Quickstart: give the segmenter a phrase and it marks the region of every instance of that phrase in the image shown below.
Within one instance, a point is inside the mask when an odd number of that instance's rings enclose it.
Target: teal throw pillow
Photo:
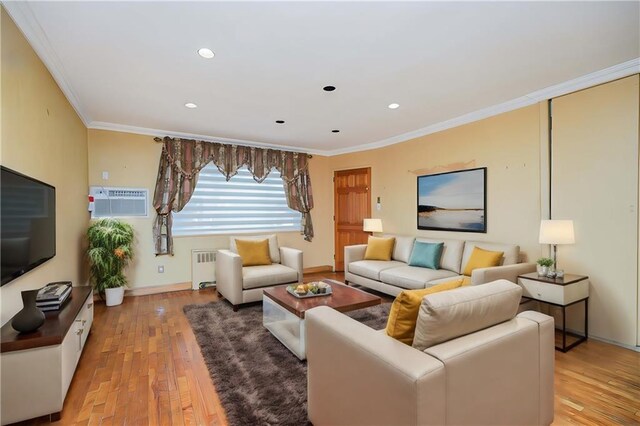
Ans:
[[[430,243],[415,241],[411,256],[409,261],[409,265],[433,269],[435,270],[440,269],[440,262],[443,249],[444,243]]]

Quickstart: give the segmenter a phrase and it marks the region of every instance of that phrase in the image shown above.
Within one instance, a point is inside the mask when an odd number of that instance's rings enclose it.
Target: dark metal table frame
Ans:
[[[588,338],[588,301],[589,297],[584,298],[565,305],[548,302],[527,296],[523,296],[523,299],[531,300],[561,308],[562,310],[562,329],[555,328],[562,332],[562,347],[555,346],[555,349],[565,353],[579,344],[587,340]],[[566,330],[566,308],[581,302],[584,302],[584,335],[580,335]],[[566,345],[567,336],[572,336],[578,339],[568,346]]]

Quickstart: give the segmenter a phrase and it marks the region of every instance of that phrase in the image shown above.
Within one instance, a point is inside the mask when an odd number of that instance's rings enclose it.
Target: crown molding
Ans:
[[[485,108],[454,118],[447,120],[413,131],[401,134],[393,137],[370,143],[347,148],[329,151],[325,155],[331,156],[357,152],[385,147],[449,129],[480,120],[506,112],[525,107],[537,103],[532,99],[525,96]]]
[[[48,70],[83,123],[86,127],[91,122],[91,118],[86,112],[81,103],[78,97],[65,77],[66,74],[63,63],[57,55],[48,38],[32,11],[27,1],[3,1],[2,5],[8,13],[28,41],[32,48]]]
[[[296,151],[325,156],[333,156],[381,148],[467,124],[538,103],[544,101],[632,75],[640,73],[640,58],[637,58],[555,85],[544,88],[520,97],[447,120],[416,130],[378,141],[347,148],[332,150],[316,150],[299,147],[271,144],[254,141],[214,137],[205,135],[186,133],[101,122],[91,122],[87,128],[117,131],[150,135],[154,136],[163,135],[174,137],[261,147],[267,147],[285,150]]]
[[[512,100],[485,108],[413,131],[375,142],[337,150],[325,151],[323,155],[332,156],[369,150],[388,146],[456,127],[521,108],[540,102],[629,76],[640,73],[640,57],[555,85],[544,88]]]
[[[92,120],[72,88],[71,84],[65,77],[66,73],[62,62],[55,52],[46,34],[38,22],[27,1],[3,1],[2,4],[24,35],[36,53],[45,65],[60,88],[87,128],[141,134],[155,136],[167,136],[220,142],[234,144],[281,149],[326,156],[332,156],[375,149],[403,142],[480,120],[584,89],[632,75],[640,73],[640,57],[571,80],[535,91],[520,97],[412,131],[377,141],[351,147],[332,150],[314,150],[301,147],[262,143],[257,141],[234,139],[140,127]]]
[[[325,151],[312,150],[307,148],[284,145],[272,144],[249,140],[218,137],[206,135],[149,128],[105,122],[93,121],[86,127],[89,129],[104,130],[161,137],[168,136],[174,138],[192,139],[204,141],[263,148],[267,148],[311,154],[320,155],[326,155]]]
[[[640,58],[636,58],[574,79],[539,90],[531,93],[525,96],[535,99],[537,102],[551,99],[589,88],[598,85],[640,73]]]

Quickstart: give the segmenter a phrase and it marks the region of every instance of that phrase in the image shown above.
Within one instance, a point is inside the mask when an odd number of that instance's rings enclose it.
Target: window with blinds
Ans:
[[[174,236],[190,236],[233,233],[299,231],[301,226],[301,213],[290,209],[287,205],[283,182],[278,172],[274,170],[262,183],[257,183],[246,167],[241,168],[228,182],[211,162],[201,170],[196,187],[191,199],[181,212],[174,213],[172,229]]]

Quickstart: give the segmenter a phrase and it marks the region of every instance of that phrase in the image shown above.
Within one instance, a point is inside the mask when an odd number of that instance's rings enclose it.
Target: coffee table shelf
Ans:
[[[274,287],[263,290],[263,324],[278,340],[301,360],[306,359],[305,327],[305,311],[318,306],[329,306],[341,312],[345,312],[381,304],[381,298],[344,284],[334,280],[322,280],[332,286],[332,295],[322,297],[300,299],[288,293],[285,286]]]
[[[282,307],[270,298],[263,294],[263,324],[271,333],[275,337],[285,346],[301,360],[306,359],[305,328],[305,321],[296,316]]]

